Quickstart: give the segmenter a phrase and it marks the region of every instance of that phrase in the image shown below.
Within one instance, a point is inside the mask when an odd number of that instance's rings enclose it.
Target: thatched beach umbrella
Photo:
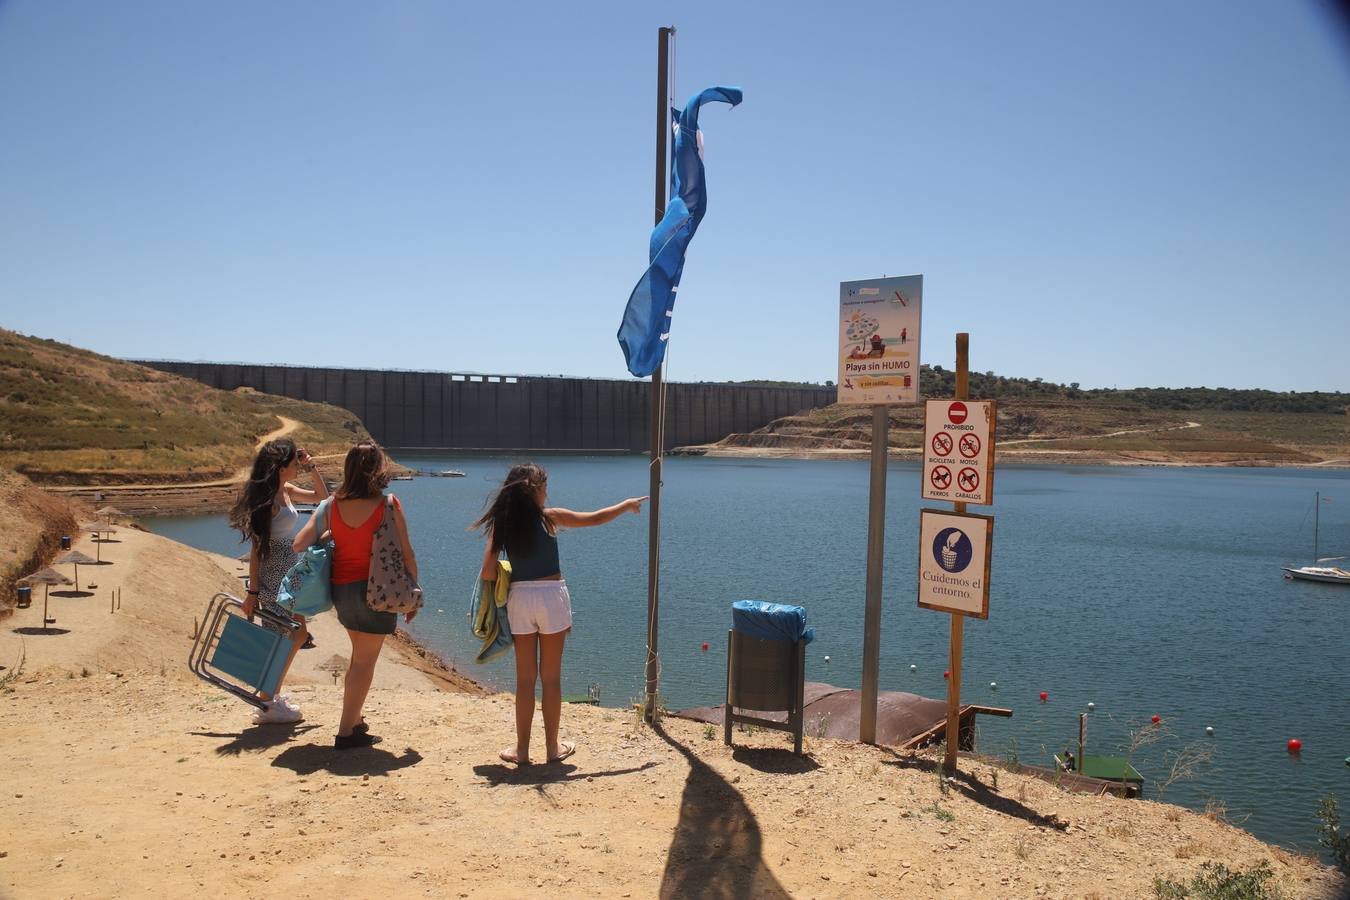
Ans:
[[[96,562],[101,562],[101,543],[99,540],[99,535],[108,535],[117,533],[117,530],[108,522],[100,521],[82,527],[82,531],[93,534],[96,547]]]
[[[78,566],[82,564],[87,565],[92,565],[97,564],[96,560],[79,551],[73,549],[65,552],[55,559],[53,563],[55,565],[73,564],[75,567],[75,579],[74,583],[76,591],[79,591],[78,576]]]
[[[329,659],[317,667],[321,670],[326,671],[333,676],[335,685],[338,678],[345,672],[348,665],[348,660],[344,657],[334,653]]]
[[[18,580],[33,585],[40,584],[45,585],[43,616],[43,631],[48,631],[47,627],[52,620],[48,620],[48,596],[51,585],[68,585],[73,583],[69,578],[52,568],[49,567]]]
[[[121,518],[127,517],[124,512],[113,506],[107,505],[94,511],[105,521],[114,517]]]

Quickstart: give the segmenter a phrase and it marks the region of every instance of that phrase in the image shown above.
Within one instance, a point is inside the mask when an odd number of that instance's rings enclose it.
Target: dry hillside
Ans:
[[[344,452],[354,438],[368,436],[359,419],[341,408],[241,390],[227,393],[187,379],[65,345],[0,329],[0,466],[12,469],[41,484],[192,483],[231,478],[249,461],[258,437],[278,431],[288,419],[300,423],[288,433],[316,454]]]

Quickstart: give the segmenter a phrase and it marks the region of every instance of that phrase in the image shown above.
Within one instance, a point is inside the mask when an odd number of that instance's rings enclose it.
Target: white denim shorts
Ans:
[[[572,627],[572,615],[568,590],[564,581],[541,580],[537,581],[513,582],[510,587],[507,603],[508,622],[513,635],[522,635],[535,633],[553,634],[565,631]]]

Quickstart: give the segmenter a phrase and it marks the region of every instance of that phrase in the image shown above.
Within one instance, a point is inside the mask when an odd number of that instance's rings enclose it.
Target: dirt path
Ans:
[[[1156,428],[1122,430],[1104,434],[1090,434],[1051,438],[1030,438],[999,441],[997,446],[1001,449],[1010,445],[1030,443],[1045,443],[1078,440],[1108,438],[1133,434],[1157,433],[1201,427],[1201,423],[1187,421],[1185,424]]]

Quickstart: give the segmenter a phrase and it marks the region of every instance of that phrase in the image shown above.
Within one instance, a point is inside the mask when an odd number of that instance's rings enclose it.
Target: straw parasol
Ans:
[[[344,657],[334,653],[329,659],[317,667],[321,670],[326,671],[333,677],[335,685],[340,675],[346,671],[348,664],[348,660]]]
[[[94,535],[94,541],[96,545],[96,550],[97,562],[101,562],[101,543],[99,540],[99,534],[108,535],[117,533],[117,529],[113,527],[110,523],[103,521],[99,521],[84,526],[81,530]]]
[[[78,577],[78,566],[82,564],[85,565],[93,565],[98,564],[96,560],[79,551],[73,549],[63,553],[53,561],[53,565],[73,564],[75,567],[75,579],[74,583],[77,591],[79,590]]]
[[[44,593],[43,630],[48,631],[47,626],[55,620],[49,620],[47,615],[48,607],[48,596],[51,585],[68,585],[73,583],[69,578],[52,568],[48,567],[19,580],[31,585],[42,584],[46,586]]]
[[[115,507],[110,505],[106,505],[94,511],[104,520],[107,520],[115,517],[122,518],[127,514]]]

